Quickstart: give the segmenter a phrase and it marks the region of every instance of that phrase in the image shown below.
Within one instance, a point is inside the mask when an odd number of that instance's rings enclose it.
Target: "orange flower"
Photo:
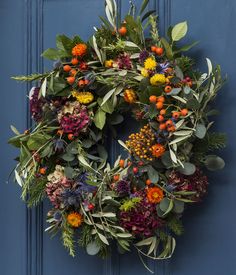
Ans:
[[[156,144],[152,146],[152,154],[153,156],[158,158],[162,156],[164,154],[165,150],[164,146],[160,144]]]
[[[75,212],[71,212],[67,217],[67,222],[73,227],[79,227],[81,224],[83,220],[82,215],[79,213]]]
[[[163,198],[164,197],[163,190],[157,187],[152,187],[147,189],[147,198],[150,203],[159,203]]]
[[[87,47],[87,45],[82,43],[80,43],[73,47],[72,52],[73,56],[82,56],[86,53]]]

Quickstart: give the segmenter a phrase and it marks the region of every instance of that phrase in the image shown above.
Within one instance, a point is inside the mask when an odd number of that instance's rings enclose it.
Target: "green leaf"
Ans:
[[[181,214],[184,210],[184,202],[183,201],[175,200],[174,201],[174,206],[173,211],[178,214]]]
[[[46,50],[42,53],[42,55],[43,57],[48,59],[51,60],[57,60],[64,57],[68,57],[68,54],[67,53],[56,49],[50,48]]]
[[[207,169],[211,171],[219,170],[224,168],[225,164],[224,160],[220,157],[215,155],[210,155],[206,156],[206,157],[204,162]]]
[[[117,235],[116,233],[117,237],[124,238],[131,238],[132,236],[132,234],[128,233],[117,233]]]
[[[143,0],[139,13],[140,16],[142,13],[143,13],[147,6],[149,2],[149,0]]]
[[[90,242],[86,247],[86,251],[88,254],[89,255],[95,255],[99,253],[97,252],[99,252],[101,248],[100,247],[97,243],[98,242]]]
[[[34,134],[30,136],[28,142],[27,141],[27,146],[29,149],[30,150],[37,150],[41,147],[50,139],[51,139],[51,136],[49,136],[44,134],[36,133],[38,134]]]
[[[75,175],[75,172],[73,168],[68,166],[69,167],[66,167],[64,168],[65,176],[70,179],[73,179]]]
[[[163,215],[163,216],[167,214],[172,210],[174,205],[173,200],[167,199],[169,198],[165,198],[162,200],[161,201],[159,205],[161,211],[164,212]]]
[[[147,168],[147,172],[148,176],[152,183],[157,183],[159,180],[159,174],[150,164]]]
[[[151,15],[155,13],[157,11],[155,10],[151,10],[147,12],[143,15],[143,16],[141,20],[142,23],[145,19],[146,19]]]
[[[115,113],[114,113],[110,116],[109,117],[109,121],[111,125],[115,125],[119,124],[123,122],[124,118],[121,114]]]
[[[13,133],[17,134],[15,135],[20,135],[20,133],[16,128],[16,126],[15,128],[12,124],[10,127]]]
[[[101,109],[105,112],[111,114],[113,113],[114,109],[113,103],[113,99],[110,99],[106,101],[106,102],[102,104],[102,98],[99,98],[98,101],[99,104]]]
[[[186,175],[190,175],[194,174],[196,170],[196,166],[193,164],[188,162],[184,162],[186,163],[183,163],[184,167],[178,167],[178,171],[183,174]]]
[[[199,43],[199,41],[196,41],[188,45],[186,45],[180,48],[176,51],[175,52],[175,53],[184,52],[189,50]]]
[[[173,57],[173,52],[170,45],[165,38],[161,38],[161,42],[165,50],[167,58],[172,59]]]
[[[97,128],[101,130],[102,130],[105,124],[106,118],[106,113],[100,108],[99,108],[96,113],[94,119],[94,123]]]
[[[61,156],[62,159],[68,162],[70,162],[74,160],[75,158],[76,157],[72,154],[68,153],[64,154]]]
[[[188,29],[187,22],[185,21],[180,23],[179,23],[173,27],[171,35],[172,36],[172,40],[174,41],[178,41],[183,38],[186,34]]]
[[[106,237],[100,233],[97,233],[100,239],[104,244],[109,245],[109,243]]]
[[[64,51],[68,53],[68,55],[71,55],[72,44],[72,40],[65,35],[57,35],[56,40],[56,44],[58,49]]]
[[[99,144],[97,144],[97,150],[100,158],[104,159],[102,160],[107,160],[108,156],[107,149],[106,151],[105,147]]]
[[[200,138],[198,139],[203,139],[205,137],[207,130],[204,124],[203,124],[200,123],[196,125],[196,129],[195,133],[196,137]]]
[[[43,82],[40,88],[40,96],[41,94],[44,98],[46,96],[47,88],[47,76],[43,81]]]
[[[201,106],[197,99],[196,98],[192,98],[188,100],[187,103],[186,107],[189,109],[191,109],[196,110],[200,108]]]

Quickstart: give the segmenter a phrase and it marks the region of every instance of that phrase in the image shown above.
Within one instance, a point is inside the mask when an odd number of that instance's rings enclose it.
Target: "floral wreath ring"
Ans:
[[[115,1],[106,0],[106,19],[101,17],[102,23],[88,43],[83,42],[78,35],[71,39],[64,35],[57,35],[57,49],[48,49],[42,54],[46,59],[57,60],[52,71],[41,74],[13,77],[22,81],[40,81],[39,88],[32,88],[30,95],[30,109],[37,126],[21,134],[12,126],[15,136],[8,142],[21,149],[15,172],[15,178],[22,187],[22,196],[30,206],[35,206],[47,197],[52,204],[47,220],[50,225],[46,230],[54,234],[61,231],[64,246],[68,248],[71,255],[75,254],[75,239],[78,238],[80,246],[85,247],[89,255],[107,255],[111,239],[116,241],[120,252],[129,250],[132,244],[141,256],[145,255],[153,259],[165,259],[171,256],[175,247],[174,235],[180,235],[183,231],[181,219],[186,205],[200,202],[207,192],[208,180],[203,170],[204,166],[210,170],[223,169],[224,161],[219,157],[212,154],[212,150],[223,148],[225,144],[225,135],[208,131],[212,124],[209,117],[216,112],[210,109],[209,103],[214,99],[223,82],[219,66],[214,67],[207,58],[208,73],[201,73],[193,68],[194,61],[182,53],[191,48],[196,43],[178,48],[178,41],[186,35],[188,23],[182,22],[168,29],[168,38],[160,38],[156,22],[157,17],[149,12],[143,14],[146,9],[148,0],[144,2],[138,16],[128,14],[123,22],[118,22],[117,11]],[[107,130],[115,134],[115,125],[123,123],[125,111],[140,123],[140,131],[131,134],[126,142],[119,141],[129,154],[126,159],[118,158],[112,166],[107,162],[108,154],[105,147]],[[150,29],[150,38],[145,39],[143,32],[145,28],[142,22]]]

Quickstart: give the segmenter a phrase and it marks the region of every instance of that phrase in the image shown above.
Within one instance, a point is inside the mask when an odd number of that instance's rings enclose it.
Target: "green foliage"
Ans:
[[[193,59],[189,57],[185,56],[180,56],[182,57],[178,57],[176,60],[176,63],[180,68],[183,72],[184,73],[185,73],[191,69],[195,63]]]
[[[74,230],[68,225],[66,221],[64,221],[62,229],[62,236],[61,236],[64,247],[68,250],[70,255],[73,257],[75,256],[75,247],[74,234]]]
[[[209,151],[212,151],[222,149],[226,147],[227,138],[226,134],[222,133],[218,133],[212,132],[207,134],[207,146]]]
[[[19,81],[26,82],[26,81],[30,82],[43,79],[49,75],[51,73],[42,73],[44,74],[34,73],[36,74],[32,74],[25,76],[18,76],[10,77],[13,79]]]
[[[183,234],[184,232],[184,228],[182,222],[177,218],[173,216],[171,216],[167,221],[167,225],[172,232],[176,235],[178,235],[178,236]]]
[[[34,207],[36,206],[44,199],[45,195],[45,188],[47,181],[45,178],[41,178],[39,179],[35,179],[29,190],[28,195],[27,203],[29,207]]]

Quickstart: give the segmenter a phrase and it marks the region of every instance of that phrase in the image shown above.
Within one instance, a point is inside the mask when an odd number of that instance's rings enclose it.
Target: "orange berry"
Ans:
[[[163,53],[164,52],[163,48],[159,47],[157,47],[155,51],[157,55],[161,56]]]
[[[59,129],[57,132],[57,135],[62,136],[63,134],[63,130]]]
[[[173,124],[172,126],[167,128],[168,131],[170,132],[174,132],[175,130],[175,126]]]
[[[145,185],[149,185],[148,186],[152,183],[150,179],[147,179],[145,183],[147,184]]]
[[[165,115],[166,113],[166,109],[161,109],[160,111],[160,115]]]
[[[163,107],[163,102],[158,101],[156,104],[156,108],[158,109],[162,109]]]
[[[166,124],[165,123],[161,123],[159,126],[160,131],[161,130],[165,130],[166,128]]]
[[[73,66],[74,65],[77,65],[79,62],[77,58],[72,58],[71,62]]]
[[[46,170],[48,170],[44,167],[43,167],[39,169],[39,173],[42,175],[45,175],[46,174]]]
[[[156,52],[157,48],[157,46],[151,46],[151,50],[152,52]]]
[[[166,86],[164,90],[166,93],[170,93],[172,89],[172,87],[168,85],[169,86]]]
[[[124,27],[121,27],[118,31],[121,36],[125,36],[127,32],[127,28],[123,26]]]
[[[157,101],[157,97],[155,95],[151,95],[149,98],[150,103],[156,103]]]
[[[180,112],[182,116],[186,116],[188,113],[188,109],[182,109]]]
[[[157,121],[160,122],[164,121],[164,117],[162,115],[158,115],[160,116],[157,116]]]
[[[82,79],[78,81],[78,86],[82,87],[83,86],[85,85],[84,79],[83,81]]]
[[[88,85],[89,84],[89,80],[87,79],[85,79],[84,82],[85,85]]]
[[[165,101],[165,97],[163,96],[159,96],[157,99],[158,102],[160,102],[164,103]]]
[[[66,78],[68,83],[71,85],[75,82],[75,77],[71,76],[72,77],[68,77]]]
[[[169,120],[166,121],[166,125],[167,127],[171,127],[173,125],[173,121],[169,119]]]
[[[76,69],[73,69],[70,71],[70,75],[75,76],[77,72]]]
[[[120,177],[120,176],[121,175],[117,174],[113,176],[113,180],[116,181],[118,181]]]
[[[172,115],[173,118],[178,119],[180,115],[180,113],[178,112],[173,112]]]
[[[69,140],[73,140],[74,139],[74,135],[72,134],[68,134],[68,138]]]
[[[63,66],[63,70],[66,72],[70,72],[71,68],[72,67],[68,65],[64,65],[66,66]]]
[[[123,159],[120,159],[119,164],[120,167],[123,168],[124,168],[125,162]]]

